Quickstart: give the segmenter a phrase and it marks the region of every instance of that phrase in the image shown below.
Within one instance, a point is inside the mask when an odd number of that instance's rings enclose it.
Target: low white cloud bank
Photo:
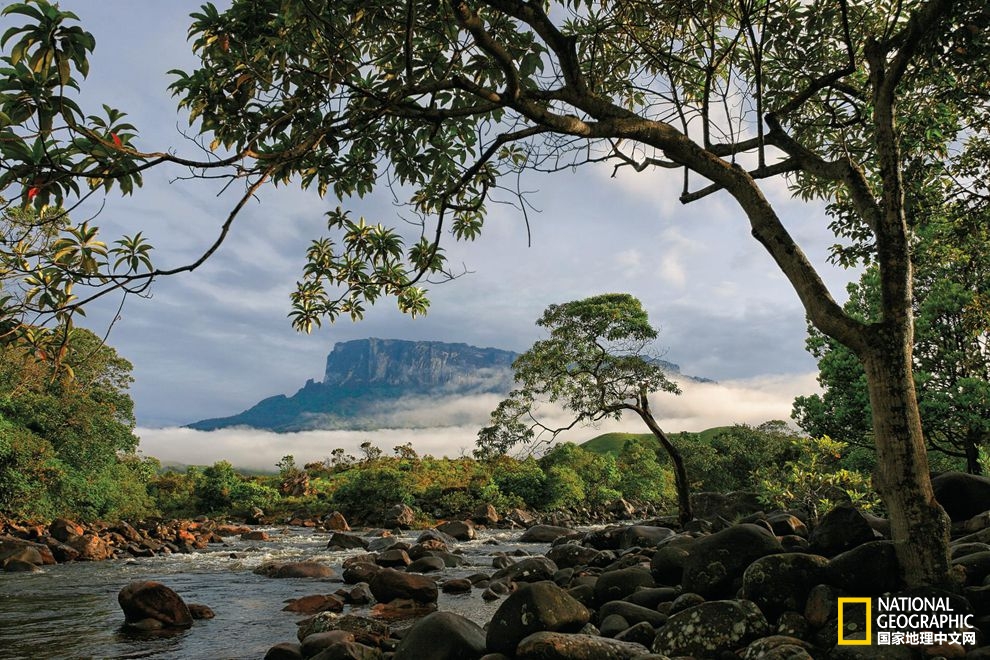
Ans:
[[[238,467],[271,470],[284,455],[291,454],[299,465],[327,458],[335,447],[357,456],[361,444],[369,441],[389,454],[395,446],[410,443],[420,455],[449,456],[469,455],[474,447],[477,432],[500,398],[495,395],[478,395],[445,399],[407,398],[397,401],[386,417],[393,427],[370,431],[311,431],[283,434],[248,428],[235,428],[205,431],[174,427],[137,429],[142,453],[167,462],[206,466],[220,460],[227,460]],[[714,383],[683,382],[681,396],[658,395],[653,402],[655,414],[667,432],[703,430],[710,427],[742,423],[755,425],[771,419],[789,419],[794,396],[817,392],[816,373],[768,376]],[[575,429],[560,439],[581,443],[601,433],[612,431],[646,432],[643,426],[636,418],[627,416],[620,421],[604,423],[596,428]],[[548,416],[553,421],[565,421],[561,410]]]

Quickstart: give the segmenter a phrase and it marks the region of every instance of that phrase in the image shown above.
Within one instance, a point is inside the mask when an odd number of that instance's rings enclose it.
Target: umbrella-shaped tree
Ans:
[[[517,444],[556,439],[561,433],[583,424],[591,424],[608,418],[619,419],[626,411],[638,415],[665,450],[674,466],[680,518],[683,522],[692,519],[689,486],[681,454],[661,427],[652,411],[649,396],[656,392],[680,393],[677,384],[667,378],[661,363],[650,351],[658,336],[639,300],[629,294],[613,293],[550,306],[536,323],[550,331],[550,337],[537,342],[514,361],[516,388],[493,411],[490,425],[480,430],[478,442],[481,454],[503,453]],[[560,422],[556,414],[540,407],[545,403],[562,407],[568,414],[568,419]]]

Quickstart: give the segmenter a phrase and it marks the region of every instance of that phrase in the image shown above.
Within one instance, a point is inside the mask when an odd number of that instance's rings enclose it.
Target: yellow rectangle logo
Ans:
[[[872,638],[872,599],[867,597],[839,597],[838,602],[838,645],[870,645]],[[860,605],[865,609],[865,618],[862,616]],[[849,610],[847,615],[847,606]]]

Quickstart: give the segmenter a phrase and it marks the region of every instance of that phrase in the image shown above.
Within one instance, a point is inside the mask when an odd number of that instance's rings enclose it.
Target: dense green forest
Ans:
[[[606,434],[579,446],[568,441],[545,447],[542,455],[517,458],[507,455],[449,458],[418,455],[410,443],[395,447],[389,454],[367,441],[355,457],[338,448],[329,450],[325,460],[299,467],[292,456],[283,457],[270,474],[244,474],[225,461],[182,469],[164,469],[156,459],[139,455],[129,386],[131,365],[91,332],[76,328],[58,371],[25,350],[7,346],[0,356],[0,513],[11,518],[45,520],[64,515],[85,520],[147,517],[244,516],[257,506],[275,519],[300,513],[314,515],[336,510],[357,521],[371,519],[381,507],[399,503],[410,505],[423,522],[465,516],[480,505],[491,504],[501,511],[516,507],[539,511],[602,507],[620,498],[636,503],[651,503],[657,511],[670,511],[677,504],[672,468],[652,435]],[[695,490],[757,489],[770,505],[804,505],[835,494],[822,489],[838,484],[867,499],[864,473],[849,471],[837,457],[841,444],[823,448],[790,431],[783,422],[771,422],[755,427],[740,425],[674,435],[685,454]],[[791,473],[790,489],[774,488],[786,480],[781,473],[767,474],[768,464]],[[798,478],[810,465],[818,476]]]

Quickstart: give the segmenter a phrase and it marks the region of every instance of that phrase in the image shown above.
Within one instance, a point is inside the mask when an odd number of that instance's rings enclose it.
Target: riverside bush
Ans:
[[[876,510],[879,506],[879,498],[871,487],[869,477],[860,472],[842,467],[842,458],[847,444],[825,436],[794,441],[798,454],[796,458],[785,462],[781,465],[769,464],[755,470],[753,474],[758,494],[762,502],[771,507],[806,511],[813,522],[841,501],[846,500],[863,510]]]

